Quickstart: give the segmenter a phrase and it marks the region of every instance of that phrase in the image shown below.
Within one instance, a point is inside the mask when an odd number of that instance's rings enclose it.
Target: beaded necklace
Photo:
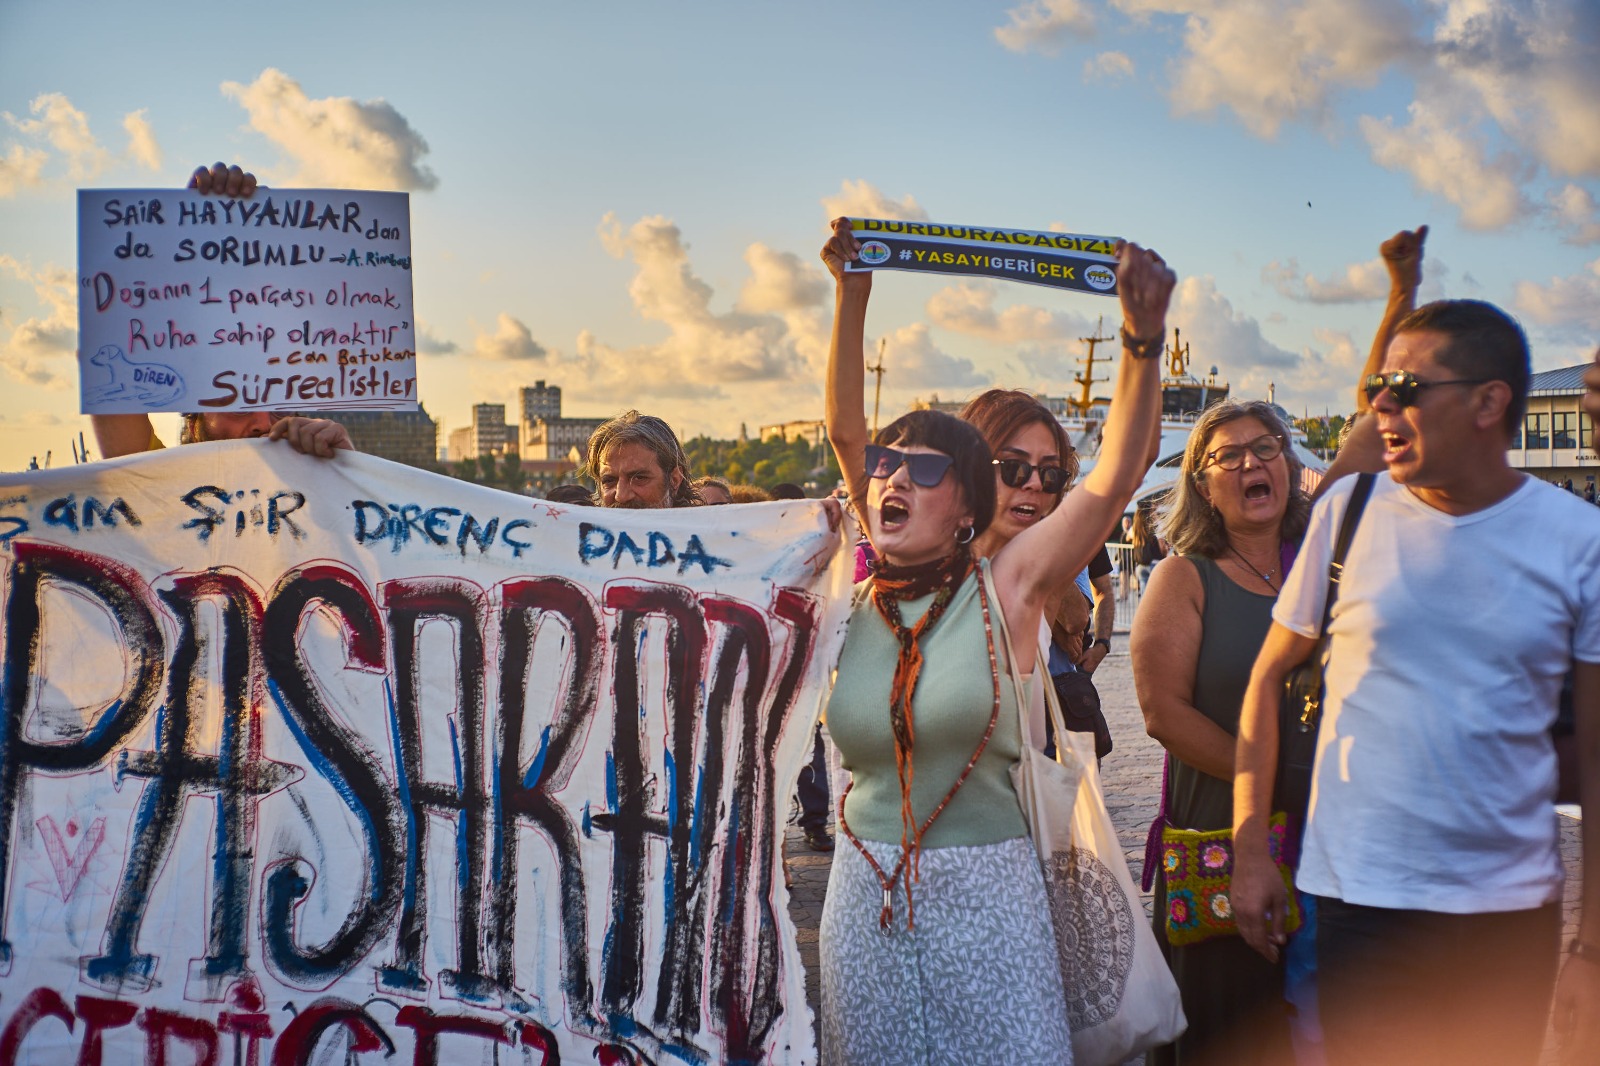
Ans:
[[[901,701],[891,697],[891,723],[894,729],[897,767],[902,791],[902,816],[903,832],[899,859],[888,874],[849,828],[843,808],[853,782],[845,788],[839,799],[838,818],[839,829],[868,863],[883,890],[879,922],[882,933],[891,935],[893,915],[892,894],[895,883],[903,877],[908,912],[907,929],[914,929],[914,905],[912,885],[920,879],[919,863],[922,838],[967,780],[987,746],[996,727],[1001,707],[1001,689],[987,592],[981,579],[978,586],[993,686],[993,705],[987,728],[975,751],[945,796],[920,826],[915,824],[910,798],[914,726],[910,706],[915,686],[915,671]],[[876,605],[901,640],[901,660],[897,667],[897,679],[911,652],[915,654],[916,665],[920,665],[919,639],[931,623],[927,615],[909,632],[900,622],[897,600],[888,599],[888,609],[881,600]],[[960,582],[943,581],[928,614],[943,613]],[[971,569],[970,556],[961,570],[962,581]],[[896,718],[896,705],[901,707],[901,718]],[[902,728],[906,737],[902,752]]]

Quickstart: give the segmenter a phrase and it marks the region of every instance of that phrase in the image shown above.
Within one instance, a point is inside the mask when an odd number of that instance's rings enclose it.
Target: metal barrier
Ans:
[[[1106,548],[1113,564],[1113,581],[1117,597],[1116,630],[1122,632],[1129,631],[1143,591],[1139,588],[1135,570],[1133,545],[1126,542],[1106,542]]]

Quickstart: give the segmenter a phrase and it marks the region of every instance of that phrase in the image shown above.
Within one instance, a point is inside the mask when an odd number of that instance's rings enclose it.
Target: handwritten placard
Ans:
[[[1053,232],[863,218],[850,219],[856,237],[861,241],[860,258],[847,264],[848,271],[899,270],[988,277],[1115,297],[1117,293],[1116,253],[1119,238]]]
[[[417,399],[408,194],[391,192],[262,189],[249,199],[234,200],[187,190],[95,190],[79,190],[79,351],[82,411],[88,413],[267,410],[415,410]]]

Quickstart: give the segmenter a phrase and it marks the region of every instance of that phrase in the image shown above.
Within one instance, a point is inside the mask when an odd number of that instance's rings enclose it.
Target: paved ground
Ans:
[[[1112,653],[1094,675],[1115,745],[1100,769],[1107,804],[1136,883],[1141,875],[1145,834],[1158,806],[1161,777],[1160,747],[1146,736],[1135,695],[1127,649],[1126,629],[1133,610],[1121,609]],[[817,931],[830,865],[830,856],[808,851],[798,831],[791,826],[786,845],[792,884],[790,912],[796,925],[799,948],[807,973],[807,999],[815,1013],[819,998],[816,964]],[[1577,820],[1562,817],[1562,851],[1567,873],[1565,938],[1575,935],[1577,902],[1581,890],[1580,851]],[[1152,906],[1147,896],[1146,910]]]

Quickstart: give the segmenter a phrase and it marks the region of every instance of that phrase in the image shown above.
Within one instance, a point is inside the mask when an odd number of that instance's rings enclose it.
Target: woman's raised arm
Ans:
[[[1130,242],[1120,249],[1118,271],[1119,297],[1123,314],[1122,355],[1100,453],[1093,469],[1050,516],[1022,533],[998,553],[992,565],[1011,632],[1036,632],[1042,603],[1051,590],[1083,568],[1116,523],[1148,469],[1151,435],[1160,431],[1160,357],[1164,350],[1166,314],[1176,278],[1159,255]]]
[[[864,519],[866,495],[865,446],[869,441],[864,409],[864,334],[866,313],[872,285],[872,272],[846,272],[844,263],[856,259],[861,244],[854,237],[848,217],[833,220],[833,234],[823,248],[820,256],[836,280],[836,305],[827,372],[825,417],[828,435],[858,516]]]

